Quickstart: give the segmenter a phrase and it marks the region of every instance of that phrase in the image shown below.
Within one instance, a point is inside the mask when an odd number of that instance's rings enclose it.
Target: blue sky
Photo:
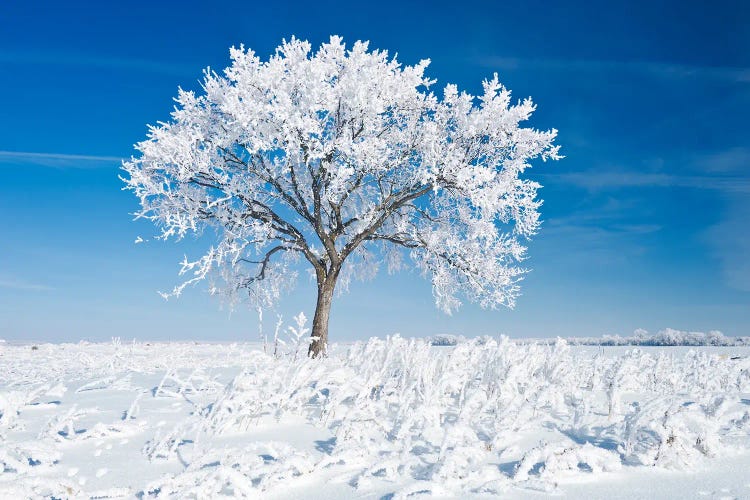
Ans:
[[[537,165],[529,173],[542,184],[544,226],[529,247],[529,274],[516,310],[484,311],[468,304],[450,318],[435,310],[429,285],[416,274],[382,275],[373,282],[357,283],[333,304],[331,340],[355,339],[398,332],[408,336],[447,333],[529,336],[628,334],[635,328],[719,329],[730,335],[750,335],[750,44],[750,5],[746,2],[476,2],[363,3],[277,2],[42,2],[29,1],[0,4],[0,91],[3,97],[0,131],[0,336],[9,340],[107,340],[113,336],[143,339],[249,339],[258,335],[257,314],[240,310],[231,314],[199,287],[167,303],[155,292],[173,287],[182,255],[198,252],[200,242],[133,244],[135,237],[155,234],[149,225],[131,221],[137,199],[121,189],[119,163],[146,134],[146,124],[167,119],[177,87],[197,88],[203,67],[225,68],[230,45],[242,43],[267,57],[284,37],[295,35],[317,45],[337,33],[350,43],[361,38],[411,64],[430,57],[430,76],[476,93],[482,80],[496,71],[516,97],[532,96],[538,106],[531,125],[557,129],[566,160]],[[279,310],[287,318],[303,308],[312,317],[312,285],[304,282]],[[271,330],[275,317],[268,311],[265,328]]]

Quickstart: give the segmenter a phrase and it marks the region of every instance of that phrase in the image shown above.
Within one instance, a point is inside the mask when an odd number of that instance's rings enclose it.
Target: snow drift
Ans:
[[[519,345],[506,338],[462,342],[451,348],[434,347],[427,341],[395,337],[336,347],[327,359],[311,359],[234,346],[177,344],[112,346],[104,356],[99,345],[44,346],[36,353],[17,354],[14,347],[4,347],[2,389],[0,393],[0,483],[21,495],[73,496],[93,493],[63,474],[59,465],[76,444],[126,438],[143,441],[139,460],[152,466],[169,465],[173,469],[139,484],[109,484],[111,488],[94,492],[101,497],[133,496],[175,498],[272,493],[316,477],[332,477],[363,494],[389,488],[396,498],[425,493],[444,495],[500,494],[521,488],[553,492],[566,478],[595,477],[628,468],[653,467],[691,471],[721,456],[745,452],[750,446],[750,358],[693,350],[679,356],[631,350],[621,356],[573,349],[562,339],[551,345]],[[282,427],[292,421],[327,431],[329,438],[312,451],[272,439],[242,440],[268,422]],[[114,421],[96,421],[96,408],[67,404],[63,392],[75,400],[93,391],[131,391],[131,401]],[[169,425],[155,426],[145,408],[158,401],[163,408],[170,401],[187,405],[190,410]],[[52,416],[39,428],[36,441],[19,439],[29,424],[24,416],[41,404]],[[138,385],[135,378],[160,372],[159,383],[149,389]],[[212,372],[229,365],[242,367],[224,382]],[[45,356],[49,363],[35,371],[29,365]],[[86,353],[99,348],[95,357]]]

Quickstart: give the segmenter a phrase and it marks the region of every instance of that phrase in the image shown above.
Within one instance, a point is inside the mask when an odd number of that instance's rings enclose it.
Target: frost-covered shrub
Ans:
[[[439,334],[433,336],[428,339],[429,343],[434,346],[453,346],[457,345],[460,340],[458,336],[447,334]]]
[[[557,478],[561,473],[576,472],[596,473],[616,471],[622,468],[622,464],[617,453],[585,443],[581,446],[562,447],[543,444],[528,451],[517,464],[514,470],[514,479],[518,481],[527,481],[532,474],[540,478]]]
[[[605,335],[601,337],[578,337],[567,339],[573,345],[629,346],[745,346],[750,345],[750,337],[727,337],[722,332],[715,330],[708,332],[692,332],[676,330],[671,328],[667,328],[654,334],[642,329],[635,330],[632,337],[622,337],[618,335]]]
[[[509,481],[536,481],[541,488],[560,474],[600,473],[635,464],[683,468],[720,453],[727,445],[723,429],[732,422],[742,422],[742,413],[727,410],[743,391],[750,391],[750,360],[733,360],[693,350],[680,359],[662,354],[656,356],[634,349],[622,356],[592,358],[573,355],[564,339],[552,345],[518,345],[506,339],[461,342],[449,349],[437,348],[426,341],[393,337],[360,343],[325,359],[277,359],[257,352],[248,368],[233,380],[200,422],[201,433],[244,433],[264,417],[305,416],[311,424],[326,426],[336,437],[331,452],[318,463],[318,468],[339,464],[364,464],[351,483],[365,490],[373,480],[411,478],[430,491],[430,483],[455,491],[502,491]],[[507,459],[520,436],[547,428],[558,429],[572,444],[516,452],[518,464],[512,477],[488,465]]]
[[[251,444],[241,449],[234,448],[208,450],[193,459],[183,472],[165,476],[151,483],[144,488],[144,497],[149,498],[193,498],[198,499],[222,497],[257,498],[259,492],[290,479],[312,472],[315,463],[306,455],[283,443],[264,442]]]
[[[12,444],[0,443],[0,490],[3,498],[70,498],[79,493],[79,488],[71,482],[63,480],[59,481],[51,481],[47,478],[39,477],[52,473],[62,454],[49,440],[37,440]]]
[[[290,341],[274,352],[241,345],[173,344],[158,346],[142,344],[41,345],[33,359],[27,347],[1,359],[0,379],[17,372],[19,381],[3,385],[0,436],[0,490],[20,497],[82,497],[128,495],[174,497],[259,496],[318,475],[339,477],[365,496],[391,481],[395,499],[427,494],[458,497],[473,493],[502,495],[512,488],[552,491],[563,477],[605,474],[620,467],[695,468],[717,457],[750,449],[750,357],[711,354],[711,350],[632,349],[622,354],[590,349],[572,350],[564,339],[550,344],[518,344],[506,338],[463,340],[453,346],[437,347],[424,340],[393,337],[334,347],[327,358],[310,359]],[[143,436],[143,460],[170,461],[182,470],[133,489],[90,491],[60,472],[60,453],[102,440]],[[298,425],[302,422],[325,429],[326,441],[316,452],[257,438],[258,430],[275,423]],[[130,391],[113,417],[87,405],[100,391]],[[151,409],[165,406],[185,408],[186,413],[161,426]],[[21,375],[34,372],[40,359],[50,370],[32,380]],[[231,364],[239,367],[219,378],[211,369]],[[34,427],[28,415],[43,415],[39,410],[52,411]],[[67,387],[75,402],[64,400]]]

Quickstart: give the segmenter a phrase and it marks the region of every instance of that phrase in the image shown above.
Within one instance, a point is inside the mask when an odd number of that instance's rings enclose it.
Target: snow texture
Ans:
[[[565,340],[571,345],[588,346],[730,346],[750,346],[750,337],[728,337],[718,330],[713,330],[707,333],[682,331],[671,328],[667,328],[651,335],[645,330],[639,329],[634,332],[633,336],[627,337],[622,337],[618,335],[605,335],[601,337],[569,337]],[[447,334],[440,334],[429,337],[431,344],[437,346],[454,346],[461,342],[467,341],[467,337]],[[520,343],[547,343],[550,339],[521,338],[514,341]]]
[[[264,353],[262,346],[188,343],[74,344],[26,346],[0,345],[0,490],[13,497],[156,498],[258,497],[313,496],[345,498],[355,496],[404,498],[426,494],[453,497],[575,491],[607,481],[665,471],[709,471],[724,459],[743,460],[750,447],[750,359],[746,350],[655,348],[609,351],[571,347],[562,339],[551,345],[515,343],[506,338],[462,341],[451,347],[433,347],[429,341],[396,337],[333,347],[328,357],[316,360],[297,355],[293,342]]]

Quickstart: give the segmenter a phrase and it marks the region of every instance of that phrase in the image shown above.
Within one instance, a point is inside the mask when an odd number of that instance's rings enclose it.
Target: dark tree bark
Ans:
[[[311,341],[307,355],[314,358],[327,355],[328,335],[328,330],[330,311],[338,275],[338,270],[333,270],[324,277],[319,277],[318,282],[316,307],[313,322],[311,336],[313,340]]]

